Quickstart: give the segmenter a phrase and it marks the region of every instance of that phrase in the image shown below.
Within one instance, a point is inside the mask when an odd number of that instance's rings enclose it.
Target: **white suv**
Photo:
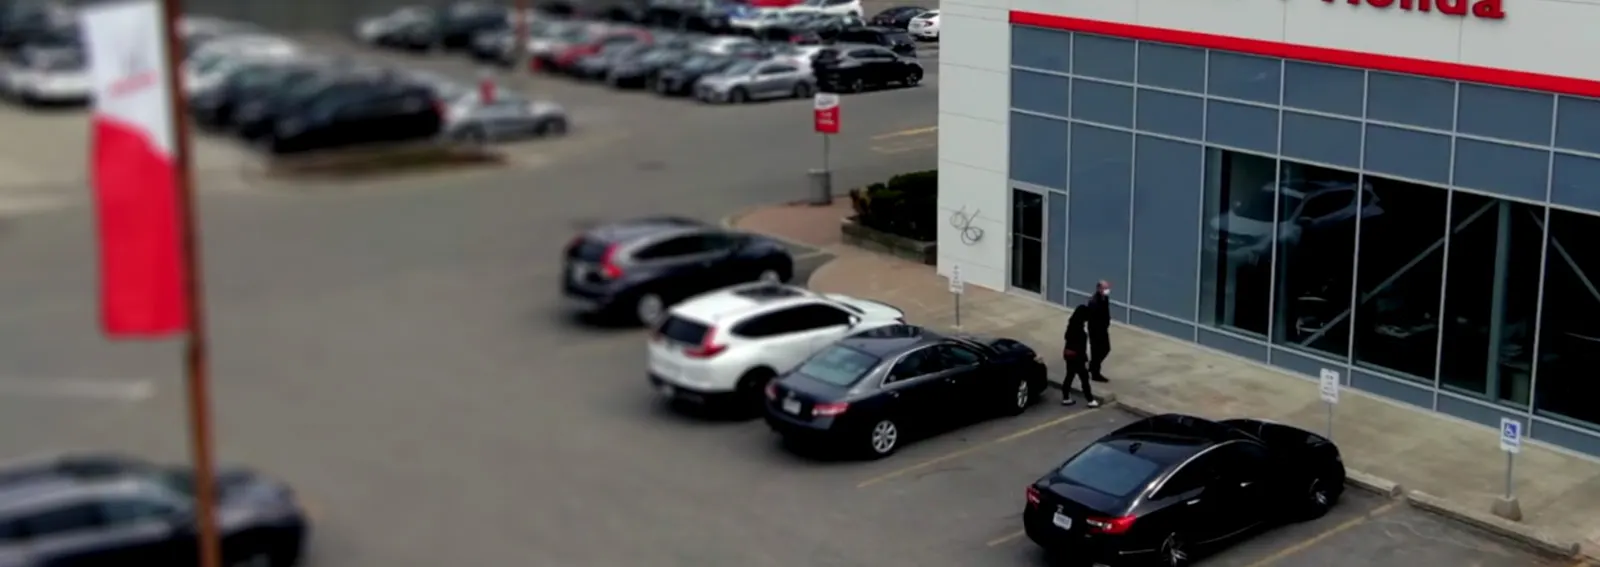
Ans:
[[[798,287],[771,283],[754,283],[727,288],[693,297],[671,308],[651,336],[648,347],[649,380],[667,399],[710,405],[729,403],[752,412],[761,407],[766,382],[798,365],[819,350],[852,332],[905,322],[902,310],[884,304],[835,294],[821,294]]]

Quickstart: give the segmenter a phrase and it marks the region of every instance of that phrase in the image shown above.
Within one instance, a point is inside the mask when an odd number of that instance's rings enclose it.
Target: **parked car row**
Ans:
[[[419,50],[461,51],[478,62],[508,66],[525,55],[529,71],[604,83],[619,89],[645,89],[666,96],[690,96],[708,103],[737,103],[777,98],[808,98],[820,90],[853,93],[881,87],[919,85],[925,70],[915,59],[916,47],[908,32],[887,28],[862,27],[854,14],[837,15],[820,12],[796,12],[800,17],[843,24],[813,29],[808,36],[784,36],[782,41],[771,41],[750,35],[719,35],[541,13],[526,15],[525,29],[516,29],[519,16],[499,8],[477,13],[455,4],[441,12],[409,6],[357,23],[357,38],[374,45]],[[426,30],[443,29],[453,13],[497,14],[478,21],[479,32],[462,48]],[[517,46],[519,35],[528,37],[521,50]]]
[[[888,457],[912,439],[935,435],[988,418],[1021,415],[1040,400],[1047,388],[1046,369],[1038,352],[1018,340],[944,333],[906,323],[904,311],[887,304],[839,294],[825,294],[784,283],[793,275],[793,260],[778,241],[681,218],[657,217],[601,224],[576,236],[563,252],[563,294],[578,311],[637,320],[650,329],[643,379],[657,395],[677,407],[726,410],[759,417],[789,445],[876,459]],[[1345,472],[1338,447],[1328,438],[1291,426],[1255,419],[1211,420],[1169,413],[1150,417],[1120,428],[1083,447],[1022,488],[1021,523],[1028,538],[1057,555],[1081,563],[1187,565],[1207,552],[1260,531],[1254,528],[1321,517],[1342,497]]]

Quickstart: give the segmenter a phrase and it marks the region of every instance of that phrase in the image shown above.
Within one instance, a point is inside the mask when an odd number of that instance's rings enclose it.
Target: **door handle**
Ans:
[[[1186,505],[1195,505],[1201,502],[1201,500],[1197,498],[1185,502]]]

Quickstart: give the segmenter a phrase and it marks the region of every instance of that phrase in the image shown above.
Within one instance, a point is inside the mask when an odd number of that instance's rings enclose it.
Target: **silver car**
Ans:
[[[811,71],[796,61],[788,59],[775,59],[766,61],[741,61],[729,67],[720,73],[702,78],[696,86],[696,97],[703,102],[714,103],[742,103],[747,101],[780,98],[809,98],[816,90]]]
[[[558,136],[566,133],[569,126],[567,112],[555,102],[531,100],[512,93],[499,93],[486,103],[477,90],[462,87],[453,93],[439,92],[446,108],[443,135],[450,139],[475,143],[489,143],[539,137]]]

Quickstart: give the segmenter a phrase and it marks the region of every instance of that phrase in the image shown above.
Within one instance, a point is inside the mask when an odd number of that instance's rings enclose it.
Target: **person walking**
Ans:
[[[1067,373],[1062,386],[1062,406],[1071,406],[1075,404],[1072,398],[1071,390],[1075,379],[1081,381],[1081,388],[1090,408],[1100,407],[1098,400],[1093,396],[1090,375],[1087,368],[1089,337],[1086,327],[1090,313],[1089,307],[1080,304],[1070,315],[1064,334],[1063,356],[1067,367]]]
[[[1091,298],[1088,304],[1089,311],[1087,324],[1090,347],[1090,357],[1088,361],[1088,371],[1093,381],[1109,382],[1102,372],[1102,365],[1111,352],[1109,329],[1111,319],[1110,304],[1111,285],[1108,281],[1102,280],[1097,283],[1095,295]]]

